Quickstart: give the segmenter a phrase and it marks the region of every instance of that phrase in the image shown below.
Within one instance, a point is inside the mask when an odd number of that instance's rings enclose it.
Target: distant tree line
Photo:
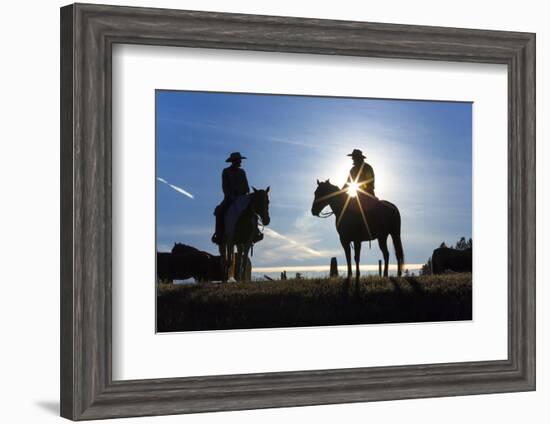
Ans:
[[[454,246],[447,246],[444,241],[440,244],[439,248],[450,248],[458,250],[464,250],[472,248],[472,238],[466,239],[465,237],[461,237]],[[432,259],[430,255],[427,262],[422,266],[420,271],[420,275],[430,275],[432,272]]]

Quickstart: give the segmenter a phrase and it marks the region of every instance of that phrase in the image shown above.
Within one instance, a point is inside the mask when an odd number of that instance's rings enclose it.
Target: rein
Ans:
[[[318,216],[320,218],[328,218],[333,215],[334,215],[334,212],[332,211],[328,212],[320,212]]]
[[[322,218],[328,218],[333,215],[334,215],[334,212],[332,210],[329,212],[323,212],[321,211],[317,216],[317,217]],[[315,198],[314,203],[321,201],[316,199]],[[328,203],[327,205],[324,206],[328,206]]]
[[[258,227],[261,234],[264,235],[264,228],[265,226],[263,222],[262,218],[259,213],[256,212],[253,206],[253,202],[251,200],[249,207],[250,208],[253,215],[254,216],[256,216],[258,224]],[[254,243],[252,243],[250,247],[250,254],[252,258],[254,250]]]

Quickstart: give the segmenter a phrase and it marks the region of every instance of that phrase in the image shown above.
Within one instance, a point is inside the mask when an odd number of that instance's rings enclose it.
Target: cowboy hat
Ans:
[[[227,162],[234,162],[239,160],[246,159],[246,157],[242,156],[241,156],[240,152],[234,152],[230,154],[230,156],[224,161]]]
[[[366,156],[364,156],[362,151],[358,149],[354,149],[351,154],[347,154],[347,156],[356,157],[366,158]]]

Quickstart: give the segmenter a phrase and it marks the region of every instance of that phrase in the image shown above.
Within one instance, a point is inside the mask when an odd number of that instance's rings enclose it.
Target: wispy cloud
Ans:
[[[310,256],[319,257],[323,256],[323,253],[307,246],[299,242],[281,234],[275,231],[270,228],[264,227],[264,234],[271,238],[284,241],[288,243],[289,245]]]
[[[182,188],[172,184],[168,182],[164,179],[163,178],[157,177],[157,180],[167,185],[176,191],[192,199],[194,199],[194,195],[190,193]]]
[[[324,150],[326,143],[319,143],[318,140],[319,135],[304,135],[302,141],[294,138],[277,136],[265,136],[265,129],[260,132],[252,132],[250,128],[244,130],[237,127],[232,127],[228,125],[222,125],[211,122],[200,122],[196,120],[190,121],[180,118],[160,118],[164,121],[173,124],[184,126],[203,131],[216,132],[226,136],[229,134],[243,138],[256,140],[261,139],[265,141],[284,144],[288,145],[304,147],[317,150]],[[215,140],[208,140],[216,144],[224,144],[226,142]]]
[[[157,225],[157,235],[165,238],[167,237],[176,238],[180,237],[199,236],[197,237],[212,235],[213,227],[200,226],[184,225]]]
[[[305,233],[310,232],[317,223],[318,225],[318,218],[313,216],[309,210],[307,210],[302,212],[302,214],[296,218],[294,222],[294,226],[297,230]]]
[[[305,147],[313,149],[321,150],[323,145],[322,143],[309,143],[306,141],[300,141],[292,139],[279,137],[268,137],[264,138],[268,141],[271,141],[277,143],[287,144],[289,145]]]

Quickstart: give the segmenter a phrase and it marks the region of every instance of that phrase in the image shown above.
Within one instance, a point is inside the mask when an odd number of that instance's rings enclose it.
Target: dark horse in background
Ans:
[[[358,283],[360,274],[359,267],[361,247],[362,241],[368,241],[377,239],[384,258],[384,276],[388,277],[388,270],[389,254],[387,244],[388,234],[392,237],[397,259],[397,274],[401,277],[404,260],[404,254],[401,239],[401,218],[398,208],[393,204],[387,201],[375,199],[369,199],[366,205],[359,203],[359,197],[350,197],[347,192],[332,184],[327,180],[323,182],[317,181],[317,188],[314,194],[315,196],[311,211],[313,215],[318,216],[325,207],[329,205],[336,218],[336,228],[346,256],[348,271],[348,283],[352,276],[351,259],[351,242],[354,246],[356,270],[356,282]]]
[[[470,248],[462,250],[445,247],[440,247],[433,251],[431,263],[432,265],[432,274],[439,274],[450,271],[453,272],[472,272],[472,249]]]
[[[171,252],[157,252],[157,275],[159,280],[169,281],[178,280],[183,280],[193,277],[196,282],[211,281],[218,281],[222,279],[221,270],[221,260],[220,256],[215,256],[185,244],[179,243],[175,243]]]
[[[253,239],[257,230],[258,218],[265,227],[270,224],[269,207],[269,186],[266,190],[253,188],[253,192],[243,196],[247,204],[238,217],[233,228],[225,224],[225,232],[222,241],[219,246],[222,263],[222,272],[224,281],[229,281],[233,279],[238,281],[242,281],[248,273],[246,268],[250,263],[248,256],[253,244]],[[235,205],[231,205],[227,213],[232,213],[231,209]]]

